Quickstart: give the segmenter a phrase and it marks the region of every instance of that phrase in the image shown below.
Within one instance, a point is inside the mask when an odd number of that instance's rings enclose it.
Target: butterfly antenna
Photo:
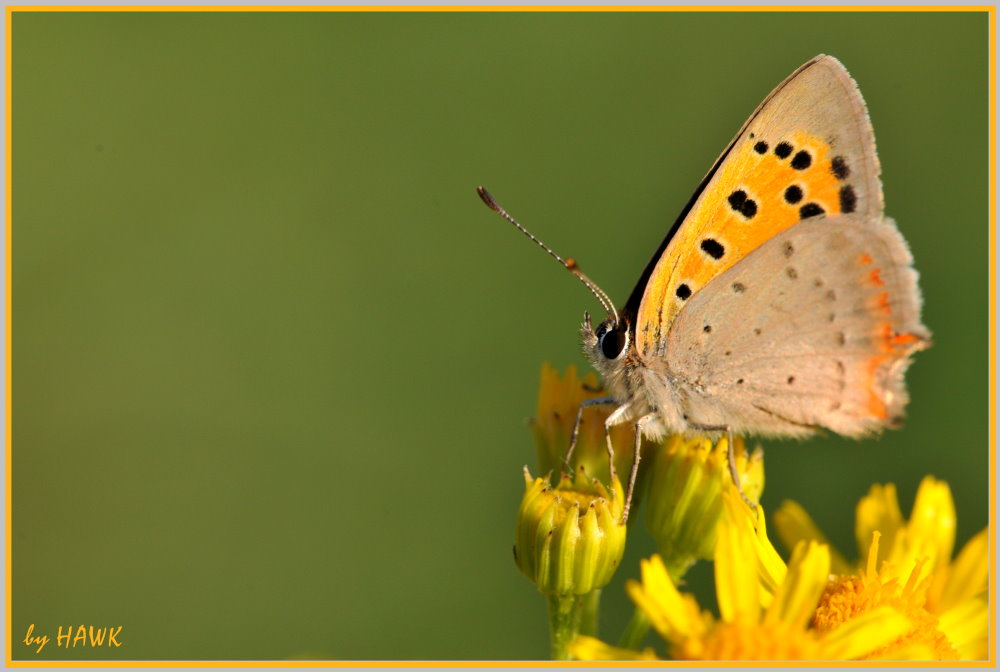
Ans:
[[[619,324],[619,317],[611,300],[605,292],[586,276],[572,258],[563,259],[507,213],[493,198],[491,194],[480,185],[476,191],[485,204],[492,210],[512,224],[567,269],[587,286],[609,314],[614,316],[615,324]]]

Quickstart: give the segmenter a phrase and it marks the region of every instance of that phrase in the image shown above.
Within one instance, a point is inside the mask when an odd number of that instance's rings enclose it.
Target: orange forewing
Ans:
[[[707,184],[665,248],[647,280],[636,318],[637,349],[642,357],[663,356],[670,326],[689,298],[702,287],[772,237],[806,217],[861,211],[881,213],[881,194],[873,135],[862,100],[853,81],[835,58],[820,56],[801,68],[772,92],[748,121],[709,177]]]

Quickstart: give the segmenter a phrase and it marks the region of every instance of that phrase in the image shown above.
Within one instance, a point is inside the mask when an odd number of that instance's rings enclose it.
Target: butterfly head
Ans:
[[[595,368],[599,371],[606,382],[611,382],[623,373],[634,350],[629,322],[611,315],[594,327],[589,313],[585,313],[582,334],[584,352]]]

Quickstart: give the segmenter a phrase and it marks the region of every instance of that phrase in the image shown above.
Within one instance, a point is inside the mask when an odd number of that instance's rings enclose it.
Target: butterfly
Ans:
[[[623,519],[627,519],[643,435],[656,441],[667,434],[728,435],[730,472],[739,488],[732,452],[733,434],[801,438],[825,430],[856,438],[900,425],[908,398],[903,377],[914,353],[930,346],[930,333],[920,320],[922,301],[908,246],[893,221],[885,216],[873,130],[857,85],[837,58],[821,54],[798,68],[763,100],[712,166],[650,260],[621,310],[570,260],[563,260],[516,222],[480,187],[480,197],[584,281],[609,313],[596,327],[586,313],[582,329],[583,350],[601,376],[608,394],[584,403],[615,405],[605,427],[632,422],[637,433]]]

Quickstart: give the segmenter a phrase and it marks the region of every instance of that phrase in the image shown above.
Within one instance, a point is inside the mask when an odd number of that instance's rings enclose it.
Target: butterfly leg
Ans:
[[[585,408],[590,406],[607,405],[616,403],[613,397],[599,397],[583,401],[580,405],[574,425],[569,446],[563,460],[563,473],[571,473],[570,461],[577,442],[579,429],[582,421],[582,415]],[[613,482],[614,467],[612,462],[611,470]],[[610,451],[610,436],[608,433],[608,443]]]
[[[728,425],[705,425],[691,424],[692,428],[702,431],[725,431],[727,439],[727,457],[728,465],[732,480],[744,502],[749,506],[751,510],[756,510],[756,504],[751,501],[742,490],[735,459],[734,439],[732,428]]]
[[[617,477],[614,461],[614,450],[611,437],[611,428],[623,422],[628,410],[628,406],[621,406],[611,413],[605,421],[605,434],[609,464],[609,487],[612,487]]]
[[[627,487],[621,523],[624,525],[627,521],[635,486],[641,454],[642,431],[645,424],[656,417],[656,413],[650,413],[640,418],[635,424],[634,454]],[[608,440],[610,448],[610,425],[606,425],[606,430],[608,433]]]

